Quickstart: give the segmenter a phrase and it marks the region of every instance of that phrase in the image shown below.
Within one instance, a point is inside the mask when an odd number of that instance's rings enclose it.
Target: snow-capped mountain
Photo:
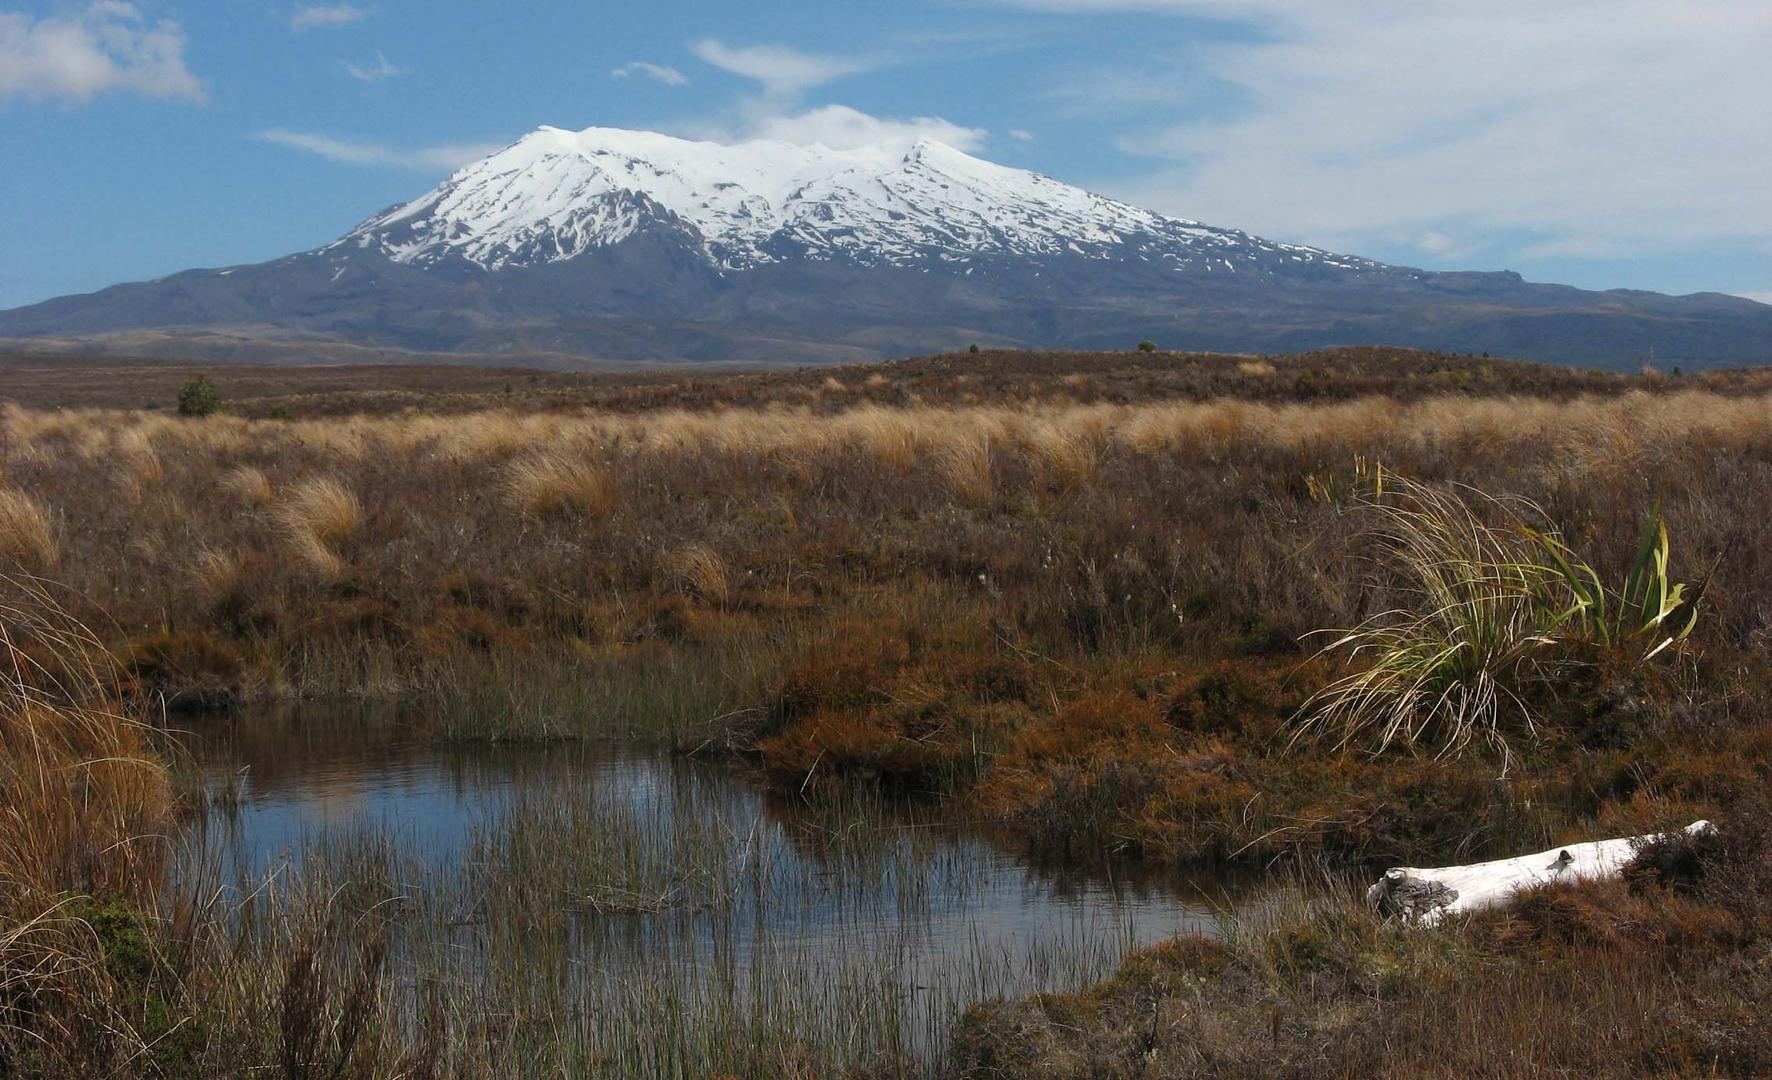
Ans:
[[[74,339],[81,348],[187,356],[361,357],[360,349],[659,360],[712,359],[781,363],[866,359],[979,345],[1114,349],[1149,337],[1169,347],[1225,351],[1293,351],[1338,344],[1382,343],[1626,367],[1651,353],[1668,362],[1772,362],[1772,307],[1711,293],[1679,298],[1639,292],[1597,293],[1525,282],[1512,273],[1430,273],[1258,238],[1247,233],[1150,212],[1035,173],[997,165],[933,141],[840,149],[765,141],[723,144],[603,128],[574,132],[545,126],[456,173],[422,197],[378,214],[334,242],[262,264],[193,271],[0,313],[0,337]]]
[[[693,236],[712,264],[735,272],[793,259],[842,259],[861,265],[918,265],[932,260],[963,264],[984,257],[1081,255],[1096,258],[1167,258],[1178,266],[1236,266],[1240,261],[1280,259],[1350,269],[1371,264],[1146,211],[1028,171],[993,164],[931,139],[837,150],[765,140],[729,145],[605,128],[573,132],[545,126],[512,145],[462,169],[428,194],[371,219],[336,244],[376,250],[398,263],[427,267],[458,258],[488,271],[565,261],[592,249],[620,245],[650,220],[671,219]]]

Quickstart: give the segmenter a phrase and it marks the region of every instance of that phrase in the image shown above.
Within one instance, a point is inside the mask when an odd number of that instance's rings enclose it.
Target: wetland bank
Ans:
[[[617,1075],[1757,1075],[1772,1061],[1763,1008],[1772,979],[1766,789],[1770,534],[1772,390],[1756,373],[1614,376],[1386,349],[1297,357],[978,355],[803,373],[512,379],[509,388],[279,392],[197,420],[136,408],[9,407],[0,421],[0,544],[26,593],[9,614],[8,780],[31,809],[3,823],[10,884],[3,1069],[21,1074],[483,1075],[517,1059],[534,1070]],[[1547,628],[1522,607],[1508,618],[1555,645],[1485,669],[1510,695],[1488,738],[1441,755],[1441,739],[1292,738],[1324,688],[1372,666],[1312,635],[1411,607],[1415,591],[1367,509],[1372,466],[1463,502],[1498,538],[1529,522],[1619,594],[1632,591],[1645,523],[1659,515],[1670,535],[1664,581],[1689,585],[1691,633],[1642,649],[1607,615]],[[1579,839],[1650,832],[1704,816],[1721,828],[1704,849],[1650,852],[1627,884],[1524,896],[1511,910],[1429,933],[1390,928],[1363,912],[1356,887],[1383,864],[1469,862]]]

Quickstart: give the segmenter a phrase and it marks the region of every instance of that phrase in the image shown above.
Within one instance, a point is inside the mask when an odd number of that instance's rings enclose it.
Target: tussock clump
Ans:
[[[513,461],[507,468],[506,493],[511,503],[523,514],[544,517],[575,514],[595,518],[607,515],[616,504],[614,485],[606,473],[594,463],[584,458],[553,451],[546,451]]]
[[[956,498],[968,501],[982,500],[989,497],[993,489],[990,442],[987,437],[977,435],[960,438],[943,450],[938,460],[939,472],[950,493]]]
[[[1099,453],[1090,433],[1080,424],[1062,424],[1049,421],[1037,421],[1030,424],[1024,435],[1029,449],[1049,480],[1065,486],[1093,481],[1099,472]]]
[[[30,580],[0,579],[0,791],[5,791],[5,812],[0,814],[0,982],[0,1073],[27,1061],[32,1075],[125,1074],[147,1053],[147,1041],[133,1025],[140,1018],[124,1008],[97,915],[70,894],[113,896],[121,902],[145,902],[159,885],[161,845],[174,806],[167,770],[152,751],[148,729],[123,713],[108,694],[115,680],[113,663],[89,631],[65,614],[52,597]]]
[[[905,411],[875,407],[864,407],[847,413],[833,421],[845,435],[881,464],[897,470],[908,469],[917,459],[919,452],[919,434],[917,426]],[[823,425],[807,424],[808,431]]]
[[[250,466],[242,465],[229,471],[220,482],[220,488],[239,503],[250,509],[263,509],[273,501],[275,493],[270,480],[261,470]]]
[[[44,506],[26,493],[0,487],[0,553],[28,571],[37,572],[53,568],[58,560],[58,551],[52,519]]]
[[[213,603],[228,595],[241,583],[241,560],[229,553],[213,549],[203,549],[193,561],[191,573],[198,593],[207,601]]]
[[[335,549],[336,545],[350,536],[361,525],[362,513],[360,503],[348,489],[333,479],[321,477],[309,479],[295,486],[277,508],[276,517],[291,552],[301,562],[320,576],[330,578],[342,572],[343,562]]]
[[[287,531],[305,531],[324,544],[336,544],[351,535],[361,523],[362,511],[357,498],[340,483],[329,478],[314,478],[296,485],[279,507],[279,520]]]
[[[1351,506],[1374,515],[1385,564],[1395,569],[1400,603],[1351,629],[1337,631],[1324,652],[1340,652],[1359,667],[1316,694],[1300,714],[1300,733],[1335,729],[1341,748],[1365,738],[1381,752],[1395,742],[1411,746],[1438,743],[1438,754],[1454,757],[1475,742],[1488,743],[1506,765],[1512,756],[1511,738],[1538,736],[1536,717],[1522,699],[1522,690],[1593,654],[1593,649],[1631,646],[1644,662],[1686,638],[1696,619],[1697,595],[1669,578],[1669,537],[1656,508],[1621,587],[1611,588],[1553,532],[1532,526],[1547,515],[1529,502],[1496,499],[1471,489],[1438,489],[1377,470],[1365,475]]]
[[[678,550],[670,557],[670,568],[679,588],[705,603],[717,606],[725,606],[731,598],[731,585],[726,563],[717,551],[704,544],[692,544]]]
[[[165,477],[165,471],[150,434],[140,427],[121,431],[116,438],[115,451],[116,457],[126,474],[140,484],[150,486],[161,483]]]

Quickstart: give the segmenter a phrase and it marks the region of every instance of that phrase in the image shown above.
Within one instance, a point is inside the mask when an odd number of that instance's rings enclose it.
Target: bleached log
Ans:
[[[1378,912],[1431,927],[1446,918],[1498,906],[1522,890],[1550,883],[1605,880],[1619,877],[1644,844],[1657,839],[1708,834],[1713,829],[1709,822],[1700,820],[1672,834],[1652,834],[1567,845],[1530,855],[1468,865],[1439,868],[1398,867],[1389,869],[1367,892],[1367,903]]]

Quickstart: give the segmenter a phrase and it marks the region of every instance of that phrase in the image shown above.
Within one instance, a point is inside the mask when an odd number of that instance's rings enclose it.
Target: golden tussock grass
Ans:
[[[963,501],[974,501],[988,498],[994,488],[991,467],[991,444],[986,436],[976,435],[955,440],[942,450],[939,459],[939,471],[949,491],[954,497]]]
[[[26,1057],[58,1070],[82,1063],[105,1074],[146,1050],[112,991],[103,944],[83,918],[78,898],[95,896],[146,904],[159,884],[160,863],[175,801],[166,768],[152,749],[148,728],[127,716],[109,692],[116,683],[114,664],[92,633],[68,616],[44,587],[31,579],[0,578],[0,792],[0,962],[0,1067]]]
[[[508,467],[505,485],[507,496],[519,512],[540,517],[565,514],[575,514],[593,518],[607,515],[615,505],[616,494],[613,482],[603,470],[586,458],[557,451],[545,451],[514,460]]]
[[[191,571],[197,592],[205,601],[213,603],[223,597],[239,583],[241,574],[240,560],[232,554],[211,548],[207,548],[198,552],[192,561]]]
[[[934,451],[980,435],[1033,448],[1059,440],[1082,439],[1148,454],[1195,448],[1293,449],[1317,443],[1431,442],[1452,439],[1536,439],[1597,454],[1626,452],[1675,437],[1730,442],[1772,434],[1772,396],[1687,391],[1556,400],[1523,396],[1425,398],[1405,403],[1375,396],[1335,402],[1172,401],[1144,404],[1047,404],[1039,406],[864,405],[824,414],[796,406],[701,411],[666,409],[640,414],[587,413],[518,415],[502,409],[453,417],[410,415],[274,422],[233,418],[161,431],[166,419],[111,412],[68,412],[49,418],[14,409],[7,422],[13,462],[29,462],[51,443],[77,456],[103,456],[120,446],[149,447],[163,463],[171,442],[182,452],[229,458],[253,446],[267,453],[298,449],[305,459],[346,463],[383,453],[469,463],[566,453],[561,447],[635,447],[658,453],[823,453],[842,446],[858,447],[883,464],[904,469]]]
[[[731,582],[725,561],[718,552],[704,544],[691,544],[676,550],[669,559],[670,570],[680,589],[713,606],[725,606],[731,597]]]
[[[321,577],[330,578],[338,576],[343,570],[343,561],[334,548],[358,529],[362,519],[362,508],[355,495],[341,483],[329,477],[314,477],[294,485],[275,510],[277,520],[290,552],[296,559]]]
[[[28,571],[41,571],[53,568],[58,560],[58,550],[52,518],[44,506],[31,496],[16,490],[0,488],[0,554],[15,562]]]
[[[361,525],[362,509],[355,495],[339,481],[326,477],[316,477],[295,484],[277,508],[277,517],[288,532],[307,532],[323,544],[335,544],[349,537]]]
[[[244,507],[256,510],[267,506],[274,500],[274,490],[270,480],[260,469],[246,465],[239,465],[228,471],[221,479],[219,485],[222,490]]]

